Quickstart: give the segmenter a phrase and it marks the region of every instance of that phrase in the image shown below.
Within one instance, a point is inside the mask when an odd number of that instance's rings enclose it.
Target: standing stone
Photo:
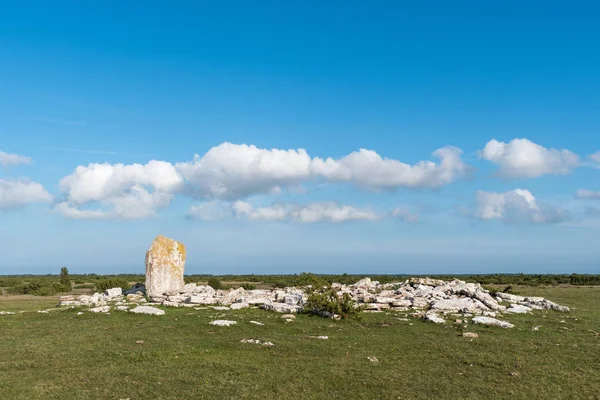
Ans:
[[[150,248],[146,254],[146,290],[147,294],[150,298],[162,296],[164,293],[183,290],[185,284],[183,278],[186,256],[185,248],[183,244],[163,236],[158,236],[154,240]]]

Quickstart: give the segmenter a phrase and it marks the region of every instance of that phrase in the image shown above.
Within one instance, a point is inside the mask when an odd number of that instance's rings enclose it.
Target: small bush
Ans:
[[[106,278],[108,279],[99,280],[95,285],[97,292],[103,292],[109,289],[120,287],[124,290],[128,290],[131,289],[131,286],[127,280],[123,278]]]
[[[277,281],[273,283],[274,288],[285,288],[287,286],[285,282],[281,281]]]
[[[215,277],[208,279],[208,286],[209,286],[216,290],[219,290],[223,288],[222,282],[217,278]]]
[[[74,289],[94,289],[95,287],[95,285],[93,284],[76,284],[74,287]]]
[[[325,316],[333,314],[339,315],[343,318],[346,319],[352,316],[356,316],[361,310],[355,307],[355,302],[349,294],[345,293],[341,296],[338,296],[336,290],[329,287],[325,288],[314,288],[308,292],[308,298],[305,306],[305,310],[310,313]]]
[[[83,280],[75,280],[74,283],[79,285],[87,283]]]
[[[72,287],[69,273],[67,268],[66,267],[62,267],[60,273],[59,279],[60,283],[64,288],[68,287],[70,291],[71,286]]]
[[[251,284],[247,283],[245,283],[241,285],[241,289],[242,288],[245,290],[254,290],[256,289],[256,285]]]

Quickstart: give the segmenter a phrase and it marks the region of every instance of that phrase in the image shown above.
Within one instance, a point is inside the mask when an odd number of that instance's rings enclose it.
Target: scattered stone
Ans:
[[[237,310],[249,308],[251,306],[247,303],[243,302],[237,302],[239,303],[235,303],[231,304],[230,309],[233,310]]]
[[[145,343],[144,340],[138,340],[134,343],[139,344],[144,344]]]
[[[327,336],[308,336],[311,338],[321,340],[327,340],[330,338]]]
[[[163,236],[156,237],[146,255],[146,279],[145,283],[147,295],[152,299],[156,296],[162,296],[166,293],[171,292],[177,292],[183,290],[185,284],[183,278],[186,256],[185,246],[181,243]]]
[[[461,319],[456,319],[455,322],[455,324],[462,324],[463,322],[463,320]]]
[[[230,307],[220,306],[215,306],[211,307],[211,308],[217,311],[223,311],[230,310]]]
[[[264,326],[264,323],[263,323],[256,321],[249,321],[249,323],[257,325]]]
[[[121,311],[128,311],[129,309],[129,307],[127,306],[118,306],[117,305],[116,310]]]
[[[89,310],[90,312],[97,313],[108,313],[110,310],[110,306],[100,306],[102,307],[98,307],[90,309]],[[47,311],[44,312],[47,313]]]
[[[490,317],[482,316],[477,316],[472,319],[472,323],[479,324],[491,326],[496,326],[504,328],[513,328],[514,326],[513,324]]]
[[[84,312],[77,312],[77,314],[75,315],[79,316],[84,314]]]
[[[155,315],[159,316],[161,315],[165,315],[165,311],[151,306],[138,306],[130,311],[131,313],[140,314]]]
[[[480,336],[477,333],[473,332],[463,332],[462,335],[462,337],[469,338],[477,338]]]
[[[376,357],[372,356],[367,357],[368,360],[372,362],[379,362],[379,361]]]
[[[237,322],[236,321],[224,320],[216,320],[209,323],[210,325],[221,326],[229,326],[237,324]]]
[[[10,312],[0,311],[0,315],[12,315],[16,314],[14,312]]]
[[[425,314],[424,319],[427,321],[433,322],[437,324],[444,324],[445,322],[446,321],[437,314],[434,312],[430,311]]]
[[[122,288],[118,287],[118,288],[107,289],[106,291],[106,295],[110,298],[121,297],[123,294]]]
[[[285,314],[280,317],[283,319],[295,320],[296,318],[296,316],[292,314]]]
[[[532,312],[532,308],[523,305],[515,304],[511,304],[509,308],[505,310],[507,313],[524,314]]]
[[[256,344],[268,347],[270,347],[274,346],[274,343],[265,341],[261,341],[256,339],[243,339],[242,338],[241,343],[245,343]]]

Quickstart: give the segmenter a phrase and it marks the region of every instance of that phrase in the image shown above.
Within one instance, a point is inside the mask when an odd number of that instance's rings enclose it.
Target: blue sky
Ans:
[[[277,2],[178,2],[58,2],[22,1],[3,8],[0,25],[0,273],[49,273],[66,264],[72,272],[143,272],[144,252],[158,233],[180,240],[189,247],[188,273],[285,273],[307,271],[327,273],[379,273],[598,272],[600,216],[600,7],[592,2],[505,2],[491,5],[478,2],[304,2],[294,5]]]

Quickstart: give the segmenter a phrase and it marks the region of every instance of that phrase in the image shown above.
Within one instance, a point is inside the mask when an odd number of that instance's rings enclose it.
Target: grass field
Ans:
[[[0,311],[17,311],[16,315],[0,316],[0,399],[243,399],[479,399],[502,398],[529,399],[600,399],[600,337],[594,332],[600,332],[600,287],[560,287],[548,288],[518,287],[520,294],[543,296],[574,309],[568,314],[546,311],[503,318],[517,325],[513,330],[475,326],[466,328],[481,335],[478,339],[463,338],[454,323],[440,326],[415,320],[403,321],[404,313],[364,314],[360,320],[336,322],[300,314],[294,322],[285,323],[279,315],[258,310],[225,311],[182,309],[167,309],[166,316],[156,317],[115,312],[110,315],[85,314],[77,317],[76,310],[40,314],[34,311],[56,304],[53,298],[0,297]],[[207,324],[213,319],[230,319],[238,322],[233,327],[217,327]],[[248,338],[271,341],[276,345],[270,348],[239,342]],[[312,335],[328,335],[328,340],[315,340]],[[249,324],[250,320],[263,322],[264,326]],[[539,332],[530,330],[540,324]]]

